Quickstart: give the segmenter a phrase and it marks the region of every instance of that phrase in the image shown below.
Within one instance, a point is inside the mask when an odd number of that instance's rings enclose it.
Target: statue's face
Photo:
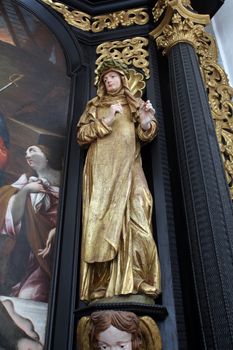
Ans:
[[[110,71],[103,76],[103,81],[105,85],[106,91],[108,92],[112,92],[116,91],[120,89],[122,85],[121,78],[120,74],[114,71]]]
[[[104,331],[99,333],[98,338],[98,349],[101,350],[128,350],[132,350],[132,334],[125,331],[122,331],[111,325],[109,328]]]

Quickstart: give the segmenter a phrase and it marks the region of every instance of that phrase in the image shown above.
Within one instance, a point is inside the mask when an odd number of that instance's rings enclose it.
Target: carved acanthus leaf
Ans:
[[[204,30],[204,25],[196,24],[188,18],[182,18],[179,13],[175,12],[171,19],[171,23],[164,26],[162,33],[156,40],[157,45],[159,48],[163,48],[163,54],[167,54],[168,50],[172,47],[179,42],[187,42],[196,47],[197,47],[199,41],[203,34]]]

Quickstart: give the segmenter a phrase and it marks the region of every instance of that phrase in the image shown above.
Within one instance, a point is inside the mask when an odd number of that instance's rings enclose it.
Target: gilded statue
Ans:
[[[129,73],[128,67],[120,62],[112,60],[105,60],[98,68],[98,79],[97,96],[88,102],[85,110],[81,117],[77,127],[77,140],[79,145],[88,147],[87,155],[83,172],[83,218],[81,257],[81,276],[80,299],[88,302],[98,299],[141,294],[156,298],[161,291],[160,282],[160,268],[157,250],[152,231],[152,197],[147,184],[141,163],[140,147],[142,143],[152,141],[157,134],[158,128],[154,108],[149,100],[145,102],[132,94],[128,83]]]

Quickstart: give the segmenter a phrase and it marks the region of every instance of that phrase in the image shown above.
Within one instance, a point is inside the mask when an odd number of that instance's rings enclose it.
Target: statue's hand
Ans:
[[[153,119],[155,112],[155,111],[150,101],[151,100],[147,100],[147,101],[143,103],[140,107],[139,112],[140,120],[140,124],[143,130],[149,130],[151,126],[151,120]]]
[[[114,122],[116,118],[116,113],[122,113],[123,110],[121,104],[119,103],[115,104],[114,104],[110,106],[109,113],[108,117],[104,118],[104,122],[109,126],[111,126]]]

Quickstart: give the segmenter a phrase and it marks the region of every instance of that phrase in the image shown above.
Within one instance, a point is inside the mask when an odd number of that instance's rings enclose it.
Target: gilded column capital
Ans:
[[[204,15],[198,14],[193,11],[191,6],[191,2],[187,0],[163,0],[163,4],[166,8],[161,13],[165,11],[164,17],[158,27],[153,30],[150,34],[156,41],[157,46],[163,50],[163,54],[167,54],[170,48],[180,42],[186,42],[192,45],[196,50],[199,44],[200,39],[203,35],[205,25],[209,23],[210,19],[209,15]]]

